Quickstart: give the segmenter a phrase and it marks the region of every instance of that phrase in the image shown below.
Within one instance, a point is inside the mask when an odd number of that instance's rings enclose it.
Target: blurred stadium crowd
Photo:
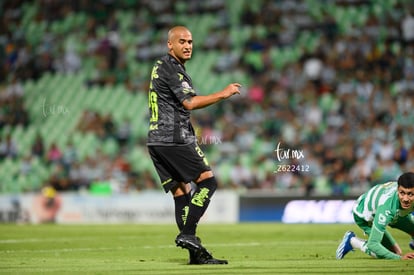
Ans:
[[[223,188],[241,190],[265,190],[280,194],[295,193],[302,195],[341,195],[356,194],[375,183],[395,179],[402,171],[414,169],[414,6],[412,1],[396,0],[342,0],[330,1],[308,0],[207,1],[187,0],[98,0],[94,1],[74,0],[7,0],[1,2],[0,47],[0,189],[2,193],[35,191],[45,185],[51,185],[58,190],[82,190],[107,182],[115,191],[128,192],[159,188],[158,179],[149,160],[145,145],[147,107],[146,94],[150,70],[154,59],[166,52],[166,34],[171,25],[184,24],[192,30],[194,41],[193,59],[186,66],[201,95],[223,88],[229,81],[243,83],[243,95],[204,110],[193,112],[200,142]]]

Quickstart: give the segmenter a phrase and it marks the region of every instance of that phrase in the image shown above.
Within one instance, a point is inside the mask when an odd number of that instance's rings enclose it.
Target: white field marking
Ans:
[[[31,253],[35,252],[42,253],[65,253],[82,252],[80,251],[89,252],[99,251],[118,250],[124,250],[129,249],[132,247],[135,249],[137,248],[150,249],[170,249],[175,248],[178,246],[170,245],[142,246],[134,246],[129,247],[109,247],[87,248],[69,248],[55,249],[23,250],[19,249],[13,250],[4,250],[0,251],[0,252],[5,253]],[[281,242],[271,242],[262,243],[258,242],[236,243],[232,243],[208,244],[209,247],[243,247],[266,246],[274,246],[293,245],[298,243],[303,244],[303,241],[283,241]],[[311,241],[306,244],[312,245],[321,244],[329,244],[336,243],[336,241]],[[42,241],[41,239],[25,239],[30,240]],[[22,239],[17,243],[24,243]],[[17,241],[15,240],[8,240],[11,241]]]
[[[89,237],[77,238],[38,238],[16,239],[6,239],[0,240],[0,244],[26,243],[33,243],[40,242],[44,243],[49,242],[71,242],[75,240],[79,240],[83,241],[94,240],[98,238]],[[209,243],[210,246],[247,246],[270,245],[289,245],[294,244],[299,242],[302,243],[302,241],[289,240],[289,241],[266,242],[264,243],[257,242],[239,243],[231,243],[225,244],[221,243],[219,244],[215,244]],[[307,243],[316,244],[322,244],[333,243],[338,241],[329,240],[321,241],[307,241]],[[164,248],[170,246],[142,246],[145,248]],[[134,239],[133,237],[129,238],[124,236],[117,238],[121,240],[124,239]]]
[[[6,253],[30,253],[34,252],[41,253],[61,253],[86,252],[100,251],[117,250],[124,250],[130,248],[122,247],[102,247],[98,248],[68,248],[56,249],[52,249],[26,250],[17,249],[15,250],[6,250],[0,251]],[[216,245],[211,245],[214,246],[232,247],[237,246],[241,247],[258,246],[262,244],[258,243],[250,242],[252,243],[239,243],[231,244],[231,243]],[[177,248],[173,245],[158,245],[156,246],[143,246],[140,248],[147,249],[156,249]],[[134,246],[134,248],[139,248],[139,246]],[[32,241],[35,239],[29,239]],[[13,241],[15,240],[10,240]]]
[[[283,246],[298,245],[303,245],[303,241],[278,241],[276,242],[262,242],[264,243],[258,242],[236,243],[203,243],[204,246],[204,244],[209,247],[243,247],[264,246]],[[306,244],[313,245],[326,245],[337,244],[337,241],[333,240],[327,240],[323,241],[307,241]],[[143,246],[141,247],[147,249],[151,249],[168,248],[175,247],[177,246],[169,245],[159,245],[157,246]]]
[[[83,237],[85,238],[37,238],[17,239],[8,239],[0,240],[0,244],[20,243],[33,243],[40,242],[44,243],[49,242],[66,242],[76,240],[92,240],[97,238]]]
[[[103,247],[99,248],[78,248],[74,249],[68,248],[56,249],[52,249],[26,250],[22,250],[18,249],[14,250],[4,250],[0,251],[0,252],[9,253],[34,253],[32,252],[41,253],[61,253],[86,252],[100,251],[117,250],[123,250],[126,248],[120,247],[101,248]]]
[[[4,250],[0,252],[4,252],[8,253],[17,252],[25,252],[29,253],[34,252],[44,253],[48,253],[69,252],[67,253],[82,251],[95,251],[118,250],[124,250],[129,248],[123,247],[101,247],[99,248],[70,248],[54,249],[24,250],[19,249],[13,250]],[[212,245],[210,246],[219,246],[226,247],[233,246],[231,247],[237,246],[241,247],[258,246],[262,244],[258,243],[237,243],[233,244],[227,243],[228,244]],[[172,245],[159,245],[155,246],[143,246],[140,248],[147,249],[157,249],[176,248],[176,246]],[[139,248],[139,246],[134,246],[134,248]]]
[[[100,237],[86,237],[66,238],[50,238],[44,237],[46,238],[35,238],[15,239],[0,239],[0,244],[24,243],[30,243],[43,242],[41,243],[50,242],[71,242],[75,240],[84,240],[84,241],[100,239]],[[136,236],[120,236],[116,239],[123,240],[137,239],[141,239],[144,237]]]

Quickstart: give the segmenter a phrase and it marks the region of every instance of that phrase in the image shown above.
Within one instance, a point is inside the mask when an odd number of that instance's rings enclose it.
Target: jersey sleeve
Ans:
[[[168,82],[170,86],[170,88],[178,100],[179,102],[183,102],[186,99],[196,95],[196,93],[192,86],[191,86],[190,82],[185,75],[179,72],[172,72],[169,76],[169,80]]]
[[[367,246],[370,251],[375,254],[377,258],[384,259],[398,259],[402,258],[399,255],[392,252],[382,245],[382,240],[384,236],[387,225],[392,221],[395,214],[386,204],[382,204],[377,210],[375,217],[373,221],[372,229],[367,242]]]

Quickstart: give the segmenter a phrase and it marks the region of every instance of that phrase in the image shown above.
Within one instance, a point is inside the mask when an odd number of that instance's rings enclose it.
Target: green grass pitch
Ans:
[[[175,246],[174,241],[177,231],[175,225],[14,225],[4,224],[0,225],[0,274],[239,274],[402,274],[414,274],[414,261],[398,261],[373,259],[359,251],[346,255],[345,259],[339,261],[335,259],[335,250],[345,231],[351,228],[361,237],[361,232],[355,225],[333,224],[292,224],[270,223],[242,223],[233,225],[200,224],[198,234],[202,239],[205,246],[218,258],[224,258],[229,261],[229,265],[187,265],[188,252]],[[408,236],[398,231],[391,230],[404,252],[408,252]]]

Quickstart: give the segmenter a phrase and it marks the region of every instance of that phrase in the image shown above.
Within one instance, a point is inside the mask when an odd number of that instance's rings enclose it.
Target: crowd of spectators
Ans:
[[[84,110],[83,114],[79,120],[76,130],[82,133],[87,133],[89,132],[95,134],[99,139],[103,140],[112,139],[116,141],[120,147],[124,147],[130,142],[131,138],[132,125],[129,119],[125,119],[118,125],[115,121],[111,113],[105,114],[103,115],[98,112],[89,110]]]
[[[0,38],[2,66],[0,70],[1,91],[0,106],[0,125],[27,125],[31,121],[24,109],[24,93],[18,84],[29,79],[36,80],[45,72],[60,73],[76,72],[82,69],[84,59],[94,57],[96,61],[93,73],[84,84],[89,87],[123,83],[133,92],[146,92],[146,77],[138,75],[131,78],[128,65],[134,62],[152,62],[154,58],[165,52],[165,38],[156,36],[157,32],[164,33],[175,22],[174,14],[212,14],[216,16],[216,24],[208,30],[207,38],[198,45],[197,51],[217,51],[219,57],[211,73],[219,74],[237,70],[250,76],[252,80],[243,95],[218,106],[215,110],[195,113],[196,124],[202,128],[200,136],[215,136],[215,144],[201,144],[206,152],[218,152],[219,157],[211,158],[221,180],[221,188],[249,189],[272,189],[278,192],[298,190],[305,194],[321,191],[325,185],[331,195],[351,194],[353,190],[365,189],[376,182],[395,179],[401,171],[412,169],[414,162],[414,116],[411,110],[414,103],[414,7],[406,1],[396,1],[391,9],[383,9],[381,13],[368,12],[366,20],[360,25],[349,21],[345,30],[339,20],[320,6],[323,15],[317,19],[310,11],[309,4],[316,1],[259,1],[255,4],[244,0],[237,27],[230,22],[230,11],[224,0],[206,1],[110,1],[55,1],[41,0],[34,20],[51,24],[70,14],[81,12],[87,14],[81,42],[86,50],[80,53],[71,45],[63,45],[61,35],[47,30],[35,46],[25,40],[24,32],[20,29],[24,0],[4,2]],[[40,135],[34,142],[31,155],[40,157],[53,167],[49,183],[59,190],[81,189],[98,179],[116,182],[125,190],[132,187],[137,189],[156,188],[158,179],[153,179],[150,172],[138,173],[133,170],[125,157],[131,146],[138,146],[128,137],[132,126],[128,121],[116,126],[110,114],[103,115],[86,110],[76,129],[82,132],[92,132],[101,139],[114,138],[119,144],[117,155],[110,157],[99,151],[81,161],[77,157],[76,149],[70,141],[64,149],[54,144],[45,149]],[[137,15],[128,28],[137,37],[135,60],[127,60],[127,49],[122,41],[120,25],[115,16],[116,8],[134,9]],[[278,66],[272,58],[272,50],[294,48],[297,38],[304,30],[319,38],[314,48],[303,45],[296,60]],[[231,40],[230,29],[246,27],[266,30],[261,33],[253,31],[239,52],[233,50],[237,45]],[[351,7],[372,9],[376,2],[361,1],[334,1],[336,6],[344,9]],[[274,173],[280,164],[298,168],[292,172]],[[245,57],[254,52],[260,56],[260,64],[252,63]],[[278,145],[284,148],[285,159],[280,162],[275,151]],[[103,28],[107,34],[103,39],[98,37],[98,31]],[[288,155],[293,151],[300,152],[302,157]],[[229,170],[219,169],[231,162]],[[1,143],[11,142],[9,135]],[[30,155],[24,163],[30,162]]]
[[[0,99],[0,130],[7,126],[16,126],[20,125],[26,127],[29,123],[29,115],[24,104],[23,95],[24,97],[24,90],[20,81],[16,77],[12,77],[9,82],[1,88]]]
[[[128,148],[127,143],[131,141],[127,135],[117,139],[108,132],[108,136],[103,136],[100,138],[111,139],[118,143],[117,150],[112,154],[106,153],[99,147],[94,154],[81,158],[79,150],[71,139],[63,146],[59,146],[55,141],[48,146],[45,145],[42,135],[38,134],[31,147],[31,153],[24,156],[20,166],[19,173],[26,174],[30,174],[33,169],[35,158],[43,160],[50,168],[51,172],[45,184],[52,186],[55,190],[62,191],[75,191],[88,190],[94,184],[109,183],[114,192],[125,192],[138,191],[144,189],[152,189],[156,188],[156,183],[150,178],[148,173],[139,174],[132,168],[127,156],[127,152]],[[90,131],[93,129],[84,129],[84,131]]]
[[[332,195],[342,195],[365,189],[372,184],[397,178],[401,171],[412,169],[414,148],[412,114],[409,110],[412,106],[414,97],[414,63],[413,6],[399,3],[391,10],[383,13],[380,17],[371,13],[363,26],[352,25],[345,33],[339,32],[340,26],[330,15],[322,22],[315,22],[300,5],[296,8],[286,3],[287,10],[282,9],[280,3],[265,0],[265,4],[258,10],[245,9],[242,16],[242,24],[253,26],[266,26],[267,34],[260,39],[255,32],[247,41],[238,64],[254,78],[245,98],[233,102],[239,116],[227,111],[222,118],[215,118],[226,122],[216,124],[224,127],[215,129],[217,135],[223,136],[225,132],[233,132],[231,139],[236,142],[246,136],[251,140],[261,138],[270,142],[275,150],[280,141],[286,149],[303,151],[304,159],[293,158],[285,162],[298,170],[292,173],[269,173],[264,178],[252,172],[252,167],[238,163],[231,168],[232,178],[230,182],[238,187],[251,188],[271,187],[278,190],[301,189],[308,195],[325,184]],[[270,60],[269,53],[273,47],[292,47],[301,27],[320,35],[320,40],[312,51],[304,50],[300,58],[279,68]],[[263,65],[259,67],[244,61],[243,56],[252,51],[259,52]],[[368,5],[369,1],[353,1],[352,4]],[[260,166],[260,157],[253,162]],[[240,146],[234,151],[244,152]],[[273,156],[276,166],[278,160]]]

